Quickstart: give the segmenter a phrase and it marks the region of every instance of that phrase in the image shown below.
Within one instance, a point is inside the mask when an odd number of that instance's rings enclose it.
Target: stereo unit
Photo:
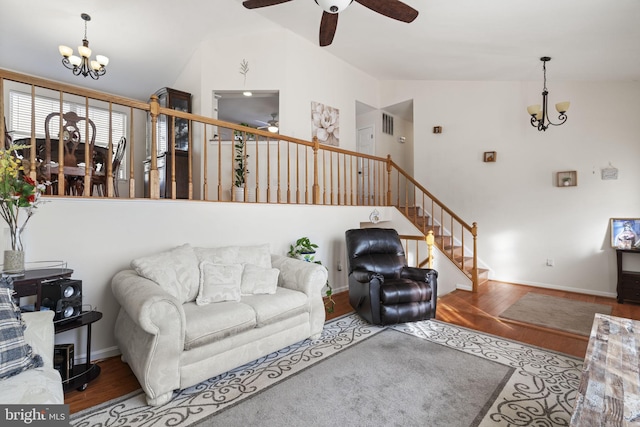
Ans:
[[[54,321],[70,319],[80,315],[82,310],[82,280],[61,279],[50,282],[41,284],[41,309],[48,309],[55,311]]]
[[[71,344],[59,344],[54,346],[54,368],[59,371],[63,382],[67,381],[67,380],[73,376],[74,360],[74,344],[70,343]]]

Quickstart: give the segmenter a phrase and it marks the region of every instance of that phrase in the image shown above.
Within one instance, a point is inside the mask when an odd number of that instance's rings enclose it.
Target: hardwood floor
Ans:
[[[491,281],[479,287],[478,293],[457,290],[439,298],[436,319],[454,324],[582,358],[585,354],[589,338],[563,332],[509,321],[498,318],[499,314],[528,292],[557,296],[582,301],[610,305],[614,316],[640,320],[640,305],[630,303],[620,304],[614,299],[499,282]],[[73,391],[65,395],[65,403],[70,405],[70,412],[74,413],[133,391],[139,388],[139,384],[127,365],[121,362],[118,356],[98,362],[102,369],[101,374],[95,381],[91,382],[85,392]],[[327,321],[352,311],[348,301],[348,292],[342,292],[332,296],[336,304],[334,312],[327,315]]]

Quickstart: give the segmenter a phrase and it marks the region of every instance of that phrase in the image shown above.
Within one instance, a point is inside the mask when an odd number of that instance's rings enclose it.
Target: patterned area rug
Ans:
[[[348,348],[358,351],[358,344],[388,328],[404,333],[408,339],[421,339],[509,367],[510,372],[503,387],[492,396],[488,396],[484,416],[471,424],[482,426],[568,426],[582,372],[582,360],[437,321],[428,321],[397,325],[386,328],[369,325],[355,314],[337,319],[326,324],[321,339],[314,341],[306,340],[180,392],[168,404],[158,407],[146,406],[144,396],[140,391],[72,415],[71,426],[165,426],[218,425],[215,414],[220,413],[222,418],[227,409],[235,409],[243,406],[238,404],[271,388],[293,376],[304,377],[307,369]],[[453,390],[440,390],[443,396],[457,393]],[[317,425],[325,424],[325,419],[318,419]],[[351,424],[356,425],[359,421],[356,417]]]

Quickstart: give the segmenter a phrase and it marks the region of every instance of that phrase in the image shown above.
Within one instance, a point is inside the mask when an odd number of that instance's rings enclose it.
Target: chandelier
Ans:
[[[89,76],[96,80],[106,73],[106,66],[110,60],[105,56],[101,55],[97,55],[95,60],[90,59],[92,51],[89,47],[89,42],[87,38],[87,22],[91,20],[90,14],[82,13],[81,17],[85,22],[85,31],[84,38],[82,42],[82,46],[78,46],[78,52],[80,56],[73,55],[73,50],[69,47],[62,45],[59,46],[59,52],[63,57],[62,62],[65,67],[72,70],[73,74],[77,76],[82,75],[85,77]]]
[[[566,113],[571,103],[566,101],[555,104],[556,109],[560,115],[558,117],[559,123],[554,123],[549,120],[548,115],[548,99],[547,101],[548,91],[546,85],[546,62],[551,61],[550,57],[545,56],[540,58],[543,63],[544,83],[542,95],[542,106],[539,104],[528,106],[527,111],[531,116],[531,124],[540,131],[545,131],[550,125],[557,126],[561,125],[566,122],[567,118]]]

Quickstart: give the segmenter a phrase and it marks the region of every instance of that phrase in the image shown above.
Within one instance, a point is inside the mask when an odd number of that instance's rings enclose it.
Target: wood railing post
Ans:
[[[391,206],[392,204],[392,194],[391,190],[392,182],[392,162],[391,155],[387,155],[387,162],[386,160],[387,168],[387,187],[386,202],[386,206]]]
[[[428,248],[428,253],[427,264],[428,268],[432,269],[433,267],[434,256],[433,255],[433,249],[435,242],[435,240],[434,235],[432,230],[429,230],[425,238],[426,243]]]
[[[472,225],[473,247],[473,256],[472,279],[472,292],[478,292],[478,270],[477,247],[477,224],[475,221]]]
[[[160,199],[159,182],[159,173],[157,167],[157,121],[159,113],[159,104],[157,95],[152,95],[150,102],[151,130],[151,141],[150,156],[151,158],[149,175],[150,197],[152,199]]]
[[[314,170],[312,198],[313,198],[312,203],[315,204],[320,204],[320,190],[318,182],[318,174],[319,172],[318,159],[319,141],[317,137],[313,137],[313,144],[314,142],[313,151],[313,170]]]

